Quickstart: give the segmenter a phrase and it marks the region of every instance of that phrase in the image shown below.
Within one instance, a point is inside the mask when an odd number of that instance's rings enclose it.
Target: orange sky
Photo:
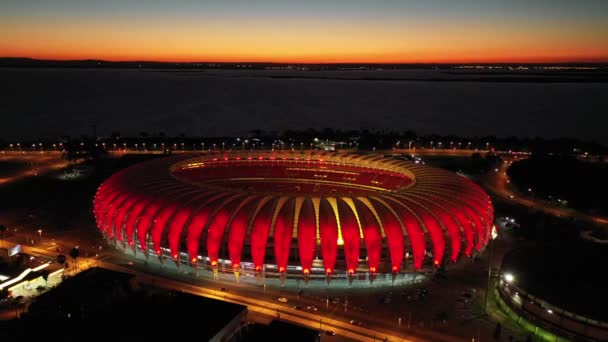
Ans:
[[[128,12],[87,12],[77,11],[37,12],[16,7],[3,12],[0,4],[0,49],[0,56],[41,58],[46,59],[94,59],[117,60],[293,62],[313,63],[354,62],[400,63],[417,62],[523,62],[608,61],[608,25],[603,17],[546,17],[530,18],[523,16],[501,17],[492,12],[486,16],[465,15],[451,16],[444,13],[440,16],[421,12],[414,16],[371,13],[367,16],[357,13],[342,17],[304,15],[300,16],[286,16],[275,13],[264,15],[225,14],[218,16],[197,13],[179,12],[164,16],[159,9],[141,16]]]

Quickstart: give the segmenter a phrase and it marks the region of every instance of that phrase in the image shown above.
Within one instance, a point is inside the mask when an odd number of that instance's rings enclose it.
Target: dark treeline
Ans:
[[[183,62],[139,61],[108,61],[96,59],[70,60],[51,60],[15,57],[0,57],[0,67],[23,67],[30,68],[34,67],[53,68],[137,68],[164,69],[170,68],[197,69],[248,69],[252,70],[273,68],[292,69],[327,70],[347,69],[352,70],[393,69],[450,69],[464,65],[456,63],[286,63],[264,62],[250,62],[246,61],[234,62],[202,61]],[[593,66],[601,69],[608,67],[606,63],[569,62],[565,63],[473,63],[474,65],[483,66],[524,67],[586,67]]]
[[[592,154],[603,154],[608,153],[608,148],[594,141],[588,142],[573,138],[546,139],[541,137],[528,138],[485,136],[478,136],[468,137],[453,135],[419,135],[410,130],[401,131],[393,130],[370,130],[366,129],[354,130],[344,130],[329,128],[318,130],[310,128],[305,130],[286,130],[277,137],[290,142],[310,141],[314,139],[334,141],[338,143],[338,147],[347,147],[351,143],[361,149],[377,149],[404,148],[412,147],[421,148],[480,149],[480,150],[491,149],[498,151],[518,151],[542,154],[549,153],[560,153],[567,154],[585,152]],[[250,136],[262,138],[272,138],[277,136],[271,132],[267,133],[261,130],[252,130]]]
[[[509,151],[529,152],[535,154],[568,154],[576,155],[586,153],[590,155],[606,155],[608,151],[606,147],[594,141],[589,142],[573,138],[547,139],[539,137],[531,138],[484,136],[467,137],[452,135],[419,135],[410,130],[401,131],[393,130],[344,130],[331,128],[317,129],[308,128],[303,130],[288,130],[281,132],[272,131],[268,132],[256,129],[241,137],[226,136],[222,137],[193,137],[182,134],[177,136],[168,136],[162,132],[158,133],[142,132],[135,136],[121,136],[120,132],[114,132],[108,137],[84,137],[76,138],[64,137],[54,140],[46,139],[19,143],[0,140],[0,150],[62,150],[69,146],[76,151],[82,146],[94,155],[98,153],[93,147],[109,150],[122,149],[153,150],[208,150],[253,149],[299,149],[332,147],[336,149],[357,149],[361,150],[422,148]]]
[[[523,192],[570,207],[587,210],[591,212],[608,213],[608,204],[605,200],[606,193],[608,193],[608,183],[606,179],[608,172],[608,164],[601,162],[592,162],[575,158],[571,156],[559,155],[534,155],[530,158],[514,163],[508,170],[508,174],[516,186]]]

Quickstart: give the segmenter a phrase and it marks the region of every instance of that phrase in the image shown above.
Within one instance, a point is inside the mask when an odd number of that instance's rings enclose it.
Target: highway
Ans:
[[[38,152],[25,152],[21,153],[11,152],[8,153],[4,152],[0,154],[0,162],[14,162],[24,164],[21,170],[8,174],[4,174],[0,173],[0,185],[14,182],[28,177],[41,175],[45,173],[62,169],[68,166],[69,162],[61,158],[58,152],[46,152],[42,153]]]
[[[159,287],[181,291],[210,298],[222,300],[247,306],[250,311],[261,314],[275,317],[280,316],[281,319],[323,331],[329,330],[334,331],[339,335],[361,341],[374,341],[387,339],[389,341],[465,341],[465,340],[432,332],[428,332],[429,337],[424,338],[401,331],[397,331],[380,327],[359,326],[348,323],[352,315],[347,318],[341,317],[341,310],[335,306],[331,312],[318,311],[314,312],[293,308],[292,298],[288,304],[277,303],[276,298],[287,295],[269,288],[265,290],[265,295],[255,293],[260,290],[247,285],[240,287],[235,284],[221,284],[227,291],[220,291],[218,282],[212,283],[199,279],[187,281],[182,279],[177,280],[157,275],[152,268],[136,264],[128,267],[122,255],[109,251],[110,255],[103,256],[99,259],[91,258],[87,259],[81,258],[77,269],[83,270],[90,266],[98,266],[117,271],[133,274],[142,282],[152,284]],[[53,250],[31,246],[24,246],[24,251],[30,254],[54,259],[57,253]],[[297,305],[305,306],[309,304],[303,298]]]
[[[586,214],[572,209],[549,204],[541,200],[525,194],[520,193],[514,189],[507,174],[507,170],[512,163],[526,157],[502,155],[503,163],[496,169],[485,175],[481,180],[481,184],[488,190],[508,203],[517,204],[532,208],[554,216],[565,218],[574,218],[581,221],[601,226],[608,227],[608,218]]]

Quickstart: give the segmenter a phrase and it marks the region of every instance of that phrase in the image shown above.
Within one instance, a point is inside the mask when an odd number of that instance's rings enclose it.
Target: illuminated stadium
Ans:
[[[198,155],[177,155],[140,163],[116,173],[100,186],[94,199],[94,212],[97,224],[102,233],[118,247],[130,253],[193,266],[218,272],[313,279],[317,278],[370,276],[427,270],[470,256],[484,247],[490,237],[493,220],[493,208],[489,196],[478,186],[463,176],[412,162],[371,155],[310,151],[231,152]]]

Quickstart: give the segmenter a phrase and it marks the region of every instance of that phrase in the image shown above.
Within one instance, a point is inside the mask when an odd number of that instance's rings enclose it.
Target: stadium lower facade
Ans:
[[[94,199],[94,214],[98,227],[105,236],[125,250],[193,266],[221,272],[249,272],[268,275],[303,277],[307,279],[340,276],[392,274],[432,268],[470,256],[484,247],[489,240],[493,224],[493,207],[489,197],[481,188],[463,176],[412,162],[372,155],[310,151],[231,152],[197,155],[177,155],[140,163],[114,174],[99,187]]]

